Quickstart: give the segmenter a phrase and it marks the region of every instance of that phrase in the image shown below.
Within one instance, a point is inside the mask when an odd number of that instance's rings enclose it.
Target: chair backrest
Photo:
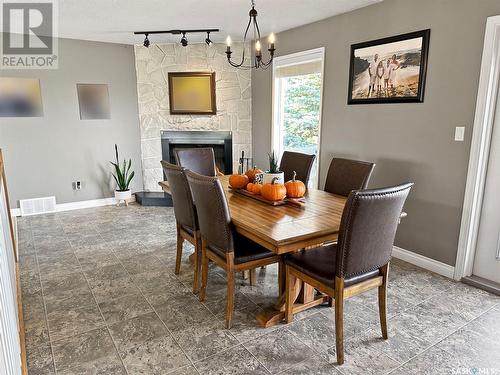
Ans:
[[[197,219],[190,188],[184,172],[184,168],[172,164],[162,160],[161,163],[165,174],[169,184],[173,203],[175,216],[177,221],[180,225],[192,230],[197,230]]]
[[[213,149],[209,147],[203,148],[196,148],[178,149],[174,150],[174,154],[176,159],[177,164],[182,167],[190,170],[196,173],[207,176],[216,176],[216,169],[215,158]]]
[[[307,186],[308,184],[312,168],[315,158],[315,154],[308,154],[288,151],[284,151],[281,160],[280,165],[280,169],[284,174],[285,181],[292,180],[294,170],[297,174],[295,178],[301,181]]]
[[[205,176],[189,171],[185,171],[193,196],[196,206],[201,235],[210,247],[215,247],[218,251],[227,252],[233,251],[234,247],[231,219],[226,197],[224,193],[223,188],[218,178]]]
[[[354,160],[339,158],[333,158],[328,171],[324,190],[331,193],[340,195],[347,196],[354,190],[366,189],[372,172],[375,166],[375,163]]]
[[[357,276],[377,269],[390,261],[395,236],[402,209],[413,183],[408,183],[397,186],[386,188],[352,191],[347,200],[342,216],[340,227],[336,259],[336,276],[346,278]]]

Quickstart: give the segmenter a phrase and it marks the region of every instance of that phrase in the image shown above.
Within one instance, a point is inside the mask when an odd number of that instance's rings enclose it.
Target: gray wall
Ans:
[[[466,177],[486,18],[500,13],[500,0],[386,0],[381,3],[277,34],[277,54],[282,55],[322,46],[326,47],[320,167],[322,187],[331,159],[334,155],[377,162],[370,186],[375,187],[396,184],[409,180],[416,183],[405,208],[409,215],[400,226],[396,240],[398,246],[451,265],[455,264]],[[431,30],[426,89],[424,103],[405,104],[347,105],[347,96],[350,49],[351,44],[427,28]],[[255,71],[252,77],[253,105],[253,155],[259,165],[266,166],[266,153],[270,148],[272,113],[271,71]],[[453,142],[455,126],[466,126],[465,142]]]
[[[0,146],[4,151],[9,189],[12,207],[17,207],[19,199],[56,195],[57,203],[61,203],[111,197],[115,186],[111,185],[109,160],[114,160],[114,143],[118,144],[121,157],[131,158],[136,175],[131,186],[133,191],[142,189],[142,179],[135,62],[133,46],[64,39],[59,39],[59,70],[1,70],[0,75],[7,76],[40,78],[44,117],[32,118],[0,118]],[[111,120],[80,120],[76,83],[108,83],[111,112]],[[71,188],[74,180],[84,181],[83,189],[77,192]]]

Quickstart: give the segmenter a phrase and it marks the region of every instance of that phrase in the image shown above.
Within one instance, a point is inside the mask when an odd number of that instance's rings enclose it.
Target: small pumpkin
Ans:
[[[246,190],[250,192],[254,192],[253,191],[254,184],[251,182],[249,182],[246,187]]]
[[[256,174],[261,173],[262,173],[262,170],[258,169],[255,165],[253,168],[246,171],[245,174],[248,177],[250,182],[254,182]]]
[[[242,189],[246,187],[249,181],[248,177],[245,175],[234,174],[229,177],[229,183],[232,188],[237,189]]]
[[[283,200],[286,196],[286,188],[284,184],[281,184],[277,183],[278,178],[277,177],[273,178],[272,183],[264,184],[261,189],[261,193],[262,197],[268,200],[272,201],[276,201]]]
[[[302,181],[298,180],[296,180],[296,173],[294,170],[292,180],[286,182],[285,185],[287,193],[286,192],[287,197],[294,198],[299,198],[303,197],[306,191],[306,189],[305,185]]]
[[[253,184],[252,191],[254,194],[259,195],[261,194],[262,186],[264,185],[260,184]]]

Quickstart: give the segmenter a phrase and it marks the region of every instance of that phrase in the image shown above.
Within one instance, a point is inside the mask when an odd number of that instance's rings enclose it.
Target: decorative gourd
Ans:
[[[292,180],[286,182],[285,184],[287,197],[294,198],[299,198],[303,197],[306,191],[306,189],[305,185],[302,181],[298,180],[296,180],[296,173],[294,170]]]
[[[252,191],[254,194],[259,195],[261,194],[262,186],[264,185],[260,184],[253,184]]]
[[[253,192],[253,190],[254,184],[251,182],[247,184],[246,189],[247,191],[252,192]]]
[[[245,174],[248,177],[250,182],[254,182],[256,174],[261,173],[262,173],[262,170],[258,169],[255,165],[253,168],[246,171]]]
[[[261,193],[262,197],[268,200],[272,201],[276,201],[283,200],[286,196],[286,188],[284,184],[280,184],[275,182],[279,179],[275,177],[272,181],[271,183],[265,184],[262,186]]]
[[[237,189],[241,189],[245,188],[249,181],[248,177],[246,175],[232,174],[229,179],[229,183],[231,187]]]

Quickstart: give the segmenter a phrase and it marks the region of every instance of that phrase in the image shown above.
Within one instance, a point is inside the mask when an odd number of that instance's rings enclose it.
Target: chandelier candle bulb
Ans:
[[[274,49],[275,37],[274,33],[271,33],[269,36],[268,41],[270,45],[269,48],[270,50]]]

